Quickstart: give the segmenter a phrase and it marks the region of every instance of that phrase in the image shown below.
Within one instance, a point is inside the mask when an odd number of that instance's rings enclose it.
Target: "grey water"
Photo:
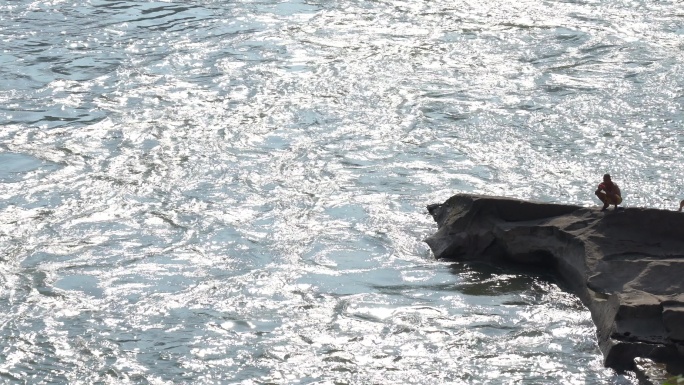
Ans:
[[[604,369],[591,317],[579,300],[545,275],[529,275],[487,266],[435,260],[423,239],[437,229],[425,208],[461,191],[598,207],[593,191],[607,171],[623,190],[625,206],[676,209],[683,195],[684,7],[680,1],[618,0],[427,1],[423,0],[168,0],[12,0],[0,2],[0,383],[22,384],[636,384],[636,375]]]

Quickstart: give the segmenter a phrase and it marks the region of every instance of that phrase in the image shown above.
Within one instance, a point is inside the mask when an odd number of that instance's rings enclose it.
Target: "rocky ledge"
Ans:
[[[634,368],[634,359],[640,357],[667,364],[668,373],[682,373],[684,364],[684,213],[646,208],[628,208],[601,212],[599,208],[525,201],[513,199],[462,194],[454,196],[443,203],[427,206],[438,225],[438,231],[425,240],[437,259],[482,260],[492,263],[511,262],[547,266],[553,269],[568,288],[578,295],[590,311],[597,328],[598,341],[606,366],[619,370],[628,370]]]

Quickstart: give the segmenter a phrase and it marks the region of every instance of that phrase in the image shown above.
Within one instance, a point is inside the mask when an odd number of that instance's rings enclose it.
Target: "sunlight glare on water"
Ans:
[[[437,229],[425,208],[460,191],[593,206],[593,186],[608,171],[625,192],[625,205],[673,209],[684,193],[676,181],[682,180],[682,33],[678,3],[670,1],[494,1],[237,1],[17,1],[0,4],[0,73],[0,240],[1,378],[9,383],[130,384],[315,384],[475,384],[635,384],[635,375],[603,368],[590,315],[577,298],[559,288],[550,277],[436,260],[422,240]]]

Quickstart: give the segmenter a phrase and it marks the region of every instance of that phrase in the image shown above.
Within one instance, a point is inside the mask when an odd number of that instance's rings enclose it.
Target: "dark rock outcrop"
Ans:
[[[444,203],[427,206],[438,225],[438,231],[426,240],[437,259],[484,260],[493,263],[505,261],[547,266],[555,270],[568,288],[578,295],[590,311],[597,328],[599,346],[604,355],[606,366],[619,370],[632,369],[635,358],[641,357],[667,364],[670,373],[681,373],[684,365],[684,213],[646,208],[629,208],[602,212],[597,208],[534,202],[498,197],[454,195]]]

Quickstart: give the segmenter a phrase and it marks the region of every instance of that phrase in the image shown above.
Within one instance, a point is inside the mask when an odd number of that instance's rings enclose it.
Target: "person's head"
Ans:
[[[611,178],[609,174],[604,174],[603,179],[604,182],[611,182]]]

